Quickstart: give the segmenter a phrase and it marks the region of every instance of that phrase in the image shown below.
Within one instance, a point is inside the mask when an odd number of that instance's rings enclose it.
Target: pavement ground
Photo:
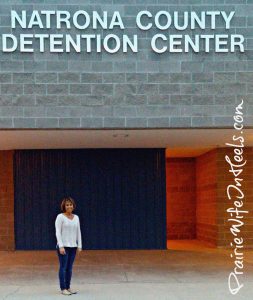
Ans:
[[[0,251],[0,300],[29,300],[64,299],[64,297],[72,297],[69,299],[96,300],[143,300],[155,300],[159,299],[178,300],[217,300],[236,299],[240,300],[253,299],[253,250],[245,250],[243,275],[239,276],[240,282],[244,285],[237,295],[232,295],[228,288],[228,277],[234,268],[234,261],[230,256],[230,250],[212,248],[195,240],[190,241],[168,241],[168,250],[85,250],[76,258],[73,269],[72,288],[78,290],[78,294],[69,296],[60,295],[58,280],[58,258],[55,251]]]

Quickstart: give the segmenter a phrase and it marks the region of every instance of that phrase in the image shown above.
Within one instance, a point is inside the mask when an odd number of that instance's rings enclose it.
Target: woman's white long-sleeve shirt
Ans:
[[[62,214],[58,214],[56,219],[55,224],[57,243],[59,247],[59,248],[64,247],[75,247],[82,248],[82,242],[79,218],[76,214],[72,220],[67,217],[64,214],[60,213]]]

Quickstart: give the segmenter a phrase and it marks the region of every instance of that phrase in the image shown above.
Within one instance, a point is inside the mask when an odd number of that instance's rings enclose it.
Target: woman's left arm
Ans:
[[[78,216],[78,221],[77,236],[77,246],[79,251],[83,250],[82,249],[82,239],[81,235],[80,222],[79,218]]]

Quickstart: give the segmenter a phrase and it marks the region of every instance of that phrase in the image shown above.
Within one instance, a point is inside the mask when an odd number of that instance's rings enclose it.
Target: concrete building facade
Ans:
[[[46,50],[42,53],[35,49],[35,53],[21,53],[17,51],[10,53],[1,53],[1,128],[146,128],[163,127],[167,128],[184,127],[223,127],[232,125],[231,115],[235,105],[241,97],[245,98],[245,125],[252,126],[252,80],[253,76],[252,13],[252,4],[240,1],[222,1],[218,3],[214,1],[153,1],[146,3],[131,1],[124,3],[120,1],[86,1],[81,3],[77,1],[49,1],[36,3],[10,0],[1,3],[1,33],[12,33],[16,35],[23,33],[58,33],[53,25],[50,29],[31,28],[33,29],[11,28],[10,11],[14,10],[20,14],[24,9],[29,17],[33,10],[67,11],[72,14],[79,10],[94,11],[107,11],[109,16],[115,11],[119,11],[125,26],[124,32],[117,30],[88,29],[89,33],[105,35],[109,33],[128,34],[138,34],[139,42],[138,53],[125,53],[121,51],[111,54],[104,51],[87,53],[50,53]],[[151,36],[165,32],[154,27],[149,30],[142,30],[136,27],[136,17],[139,11],[149,10],[153,18],[143,18],[143,23],[154,22],[155,13],[161,11],[173,12],[177,10],[182,17],[184,11],[193,11],[197,14],[207,11],[235,11],[230,29],[224,29],[224,21],[217,17],[216,30],[210,29],[210,18],[206,18],[205,34],[242,34],[245,38],[245,51],[241,53],[238,49],[233,53],[216,53],[211,48],[208,54],[203,51],[184,53],[156,53],[150,49]],[[165,34],[199,34],[204,29],[187,29],[180,32],[171,26]],[[81,32],[72,28],[66,32]],[[66,29],[60,29],[59,33],[65,33]],[[214,46],[210,41],[210,48]]]

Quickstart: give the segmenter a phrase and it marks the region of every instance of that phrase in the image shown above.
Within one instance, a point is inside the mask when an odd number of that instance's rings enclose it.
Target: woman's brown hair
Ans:
[[[63,213],[66,212],[66,207],[65,209],[66,202],[71,202],[73,205],[74,210],[76,207],[76,205],[74,199],[70,197],[65,197],[62,199],[61,206],[61,210]]]

